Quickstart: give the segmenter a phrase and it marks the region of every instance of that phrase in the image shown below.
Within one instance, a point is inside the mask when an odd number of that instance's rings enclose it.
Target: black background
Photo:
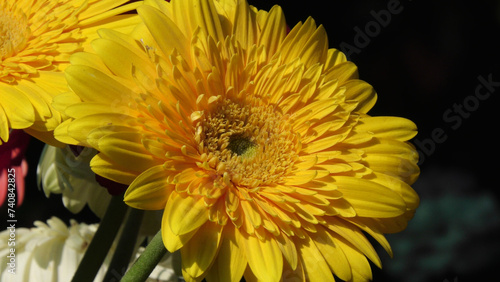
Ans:
[[[496,182],[499,172],[497,145],[499,86],[484,100],[473,99],[480,76],[500,82],[499,58],[500,42],[500,1],[420,1],[416,0],[386,1],[248,1],[261,9],[269,9],[274,3],[282,6],[288,23],[291,27],[310,16],[326,28],[331,48],[339,48],[347,44],[360,49],[348,57],[358,66],[360,78],[373,85],[378,94],[378,102],[369,114],[376,116],[381,115],[408,117],[418,125],[419,133],[414,141],[421,152],[421,177],[414,186],[421,198],[421,205],[406,231],[388,237],[395,254],[393,260],[380,249],[384,267],[380,270],[373,266],[374,281],[488,281],[486,277],[496,277],[499,251],[500,215],[498,186]],[[86,209],[78,215],[72,215],[62,207],[61,198],[56,195],[47,200],[36,188],[36,167],[43,144],[33,139],[27,151],[29,166],[24,204],[17,209],[20,226],[32,226],[33,220],[46,220],[55,214],[67,222],[71,218],[92,222],[98,220]],[[390,3],[397,3],[400,12],[392,15],[385,25],[371,30],[368,44],[356,45],[357,30],[365,30],[366,26],[376,27],[377,22],[373,15],[384,13]],[[453,110],[464,105],[465,101],[470,103],[462,116]],[[441,132],[437,142],[431,141],[435,131]],[[453,122],[442,115],[452,110]]]

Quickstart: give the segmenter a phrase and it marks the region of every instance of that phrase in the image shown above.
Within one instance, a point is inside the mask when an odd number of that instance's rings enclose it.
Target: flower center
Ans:
[[[238,134],[234,134],[229,137],[229,145],[226,147],[231,150],[231,151],[239,156],[250,156],[254,154],[252,153],[255,153],[256,144],[251,141],[250,142],[250,138]]]
[[[219,174],[227,173],[233,184],[252,188],[277,182],[288,173],[297,158],[298,138],[291,130],[287,121],[288,117],[276,112],[272,106],[263,105],[257,100],[250,104],[242,105],[227,99],[220,103],[216,109],[207,114],[205,120],[200,123],[203,145],[205,158],[210,160],[210,166],[217,170]]]
[[[4,6],[0,6],[0,60],[4,60],[4,59],[9,57],[16,53],[24,47],[26,43],[29,36],[30,32],[28,25],[28,21],[26,16],[19,8],[13,11],[8,8]],[[3,5],[7,5],[5,1]]]

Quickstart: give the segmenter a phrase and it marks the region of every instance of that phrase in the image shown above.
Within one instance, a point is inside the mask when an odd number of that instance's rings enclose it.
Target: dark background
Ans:
[[[500,214],[498,184],[497,137],[498,125],[497,108],[500,85],[489,91],[484,86],[481,93],[490,92],[490,96],[481,100],[474,97],[481,77],[500,83],[500,42],[500,1],[428,1],[409,0],[393,1],[274,1],[248,1],[259,8],[268,10],[274,4],[281,5],[291,27],[311,16],[327,30],[331,48],[350,46],[358,49],[348,57],[359,67],[360,78],[370,83],[378,91],[378,102],[369,114],[407,117],[417,124],[419,132],[414,141],[421,154],[421,176],[413,187],[421,196],[421,204],[414,218],[403,233],[387,235],[394,252],[393,260],[379,247],[379,253],[383,261],[383,270],[373,267],[374,281],[487,281],[496,276],[500,251]],[[71,218],[93,222],[98,220],[86,209],[78,215],[72,215],[62,207],[61,197],[56,195],[47,200],[36,188],[36,167],[43,144],[32,139],[27,154],[30,168],[27,183],[25,203],[17,211],[20,226],[31,226],[33,220],[46,220],[55,214],[67,222]],[[387,15],[388,5],[395,11],[383,24],[378,23],[374,15]],[[359,30],[366,32],[370,33],[362,43]]]

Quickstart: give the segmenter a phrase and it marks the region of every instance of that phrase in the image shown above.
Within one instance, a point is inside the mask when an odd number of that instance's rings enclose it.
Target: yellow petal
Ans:
[[[348,137],[343,140],[343,144],[352,145],[358,146],[362,144],[364,145],[375,137],[373,135],[371,132],[365,132],[361,131],[361,132],[355,130],[355,129],[351,131],[350,130]]]
[[[327,230],[321,226],[317,226],[317,233],[311,233],[311,237],[327,263],[331,270],[336,276],[345,281],[349,281],[351,278],[351,271],[349,263],[347,258],[342,250],[338,245],[334,243],[334,239]]]
[[[296,128],[303,124],[304,122],[312,120],[319,120],[326,116],[330,114],[337,108],[337,104],[334,103],[334,98],[331,98],[313,102],[305,106],[297,111],[292,115],[293,119],[294,127]]]
[[[361,118],[355,128],[358,132],[367,131],[373,133],[376,137],[381,138],[385,138],[397,140],[402,141],[406,141],[414,137],[417,133],[417,128],[415,124],[411,121],[407,119],[398,117],[389,117],[381,116],[379,117],[373,117]]]
[[[26,93],[26,97],[30,100],[31,104],[33,107],[38,120],[44,120],[48,118],[52,117],[53,113],[49,106],[52,102],[52,96],[37,84],[30,82],[22,80],[16,87],[19,92]],[[45,79],[53,79],[50,76]],[[55,92],[55,90],[51,88],[51,92]],[[59,113],[54,113],[55,116]],[[55,127],[50,129],[53,130]]]
[[[375,91],[372,86],[365,82],[360,80],[350,80],[345,83],[340,85],[340,87],[345,87],[346,89],[345,95],[347,100],[352,100],[358,102],[358,106],[356,107],[355,111],[362,113],[366,113],[374,106],[377,99],[377,95]]]
[[[366,155],[372,155],[370,154],[379,155],[389,155],[415,161],[415,163],[418,159],[418,154],[414,146],[406,142],[402,142],[390,139],[379,139],[375,142],[373,142],[362,148]]]
[[[125,5],[121,5],[127,1],[123,0],[115,1],[111,0],[99,0],[93,2],[89,7],[89,8],[84,10],[80,15],[81,19],[84,19],[80,23],[80,25],[89,25],[97,23],[102,26],[104,21],[108,20],[120,14],[134,10],[140,5],[142,4],[140,1],[134,2]],[[128,17],[132,17],[132,15],[125,15]],[[118,7],[114,9],[110,9],[113,7]],[[115,18],[114,21],[118,21]]]
[[[72,120],[68,119],[60,124],[54,131],[53,133],[56,140],[60,142],[72,145],[83,145],[83,143],[75,139],[68,135],[68,129],[69,125],[71,125]]]
[[[244,273],[244,278],[246,282],[259,282],[263,280],[259,280],[252,271],[250,267],[248,266],[247,266]]]
[[[128,205],[137,209],[150,210],[159,210],[164,209],[171,190],[170,186],[166,181],[168,172],[164,169],[162,165],[157,165],[145,171],[134,180],[126,191],[124,197],[124,202]]]
[[[172,232],[169,223],[168,215],[164,211],[162,218],[161,233],[162,231],[162,238],[164,245],[169,252],[172,253],[182,248],[196,233],[199,229],[195,229],[187,233],[181,235],[177,235]]]
[[[328,54],[326,63],[325,64],[325,69],[328,69],[334,66],[342,63],[347,61],[345,54],[337,49],[333,48],[332,48],[328,50]]]
[[[355,210],[358,216],[366,217],[394,217],[403,214],[406,209],[406,205],[402,197],[390,189],[374,182],[368,180],[345,176],[335,176],[335,183],[343,194],[343,198],[349,202]]]
[[[65,92],[67,93],[60,94],[53,98],[52,106],[58,111],[64,113],[65,109],[69,106],[75,104],[77,104],[81,102],[81,100],[77,95],[72,92]]]
[[[0,145],[2,144],[2,140],[4,142],[8,142],[9,138],[9,125],[7,117],[1,103],[0,104],[0,136],[1,140],[0,141]]]
[[[314,63],[318,63],[318,61],[313,62],[311,55],[313,50],[317,50],[320,55],[318,58],[326,59],[326,49],[323,50],[324,44],[323,42],[317,46],[314,45],[322,42],[317,40],[319,40],[315,21],[310,17],[303,23],[298,24],[287,34],[280,47],[282,58],[286,64],[297,58],[304,54],[304,60],[307,62],[306,67],[310,67]],[[321,39],[324,42],[327,38]]]
[[[356,216],[356,212],[352,205],[345,199],[341,198],[331,202],[331,205],[338,214],[342,217],[346,217],[348,218]]]
[[[410,181],[418,176],[420,171],[417,165],[416,160],[412,161],[407,158],[402,158],[395,156],[387,154],[383,155],[373,154],[367,154],[364,160],[369,168],[376,172],[379,172],[386,175],[405,180],[406,181]]]
[[[362,230],[367,233],[375,239],[386,251],[390,256],[391,258],[393,257],[393,253],[391,247],[389,243],[382,232],[380,230],[375,224],[373,224],[372,220],[368,218],[362,218],[356,217],[358,218],[346,219],[345,220],[353,224],[358,227]]]
[[[287,264],[284,265],[284,267],[282,281],[299,282],[303,281],[307,281],[301,261],[298,261],[297,266],[294,270]]]
[[[134,180],[141,172],[137,172],[129,170],[126,166],[122,166],[113,162],[101,154],[96,154],[98,155],[94,156],[90,163],[91,168],[95,173],[113,181],[123,184],[131,184]]]
[[[92,46],[95,51],[102,59],[108,68],[116,75],[125,78],[132,79],[134,67],[138,69],[148,77],[152,79],[156,77],[156,71],[144,51],[130,48],[116,42],[116,38],[112,39],[97,39],[92,42]],[[106,34],[109,36],[110,32],[109,30]],[[125,45],[130,47],[130,44]]]
[[[301,240],[298,246],[301,261],[303,266],[307,281],[334,281],[334,278],[330,269],[324,258],[310,237],[306,235],[305,241]]]
[[[182,195],[175,192],[172,192],[168,201],[165,210],[166,216],[172,231],[174,234],[179,235],[185,234],[198,228],[208,220],[208,213],[203,201],[203,197],[198,197]]]
[[[115,163],[126,164],[132,169],[138,171],[144,171],[155,165],[163,164],[164,161],[156,158],[150,154],[142,144],[142,134],[135,132],[117,132],[105,136],[99,139],[97,148],[100,152],[102,154],[113,160]]]
[[[15,88],[0,82],[0,92],[2,96],[0,103],[6,115],[8,120],[9,128],[16,129],[21,129],[26,128],[30,126],[34,123],[35,119],[35,112],[32,105],[30,101],[26,96],[26,95],[19,91]]]
[[[124,3],[128,1],[125,0],[96,0],[92,1],[88,1],[92,3],[78,15],[80,19],[85,19],[93,17],[97,15],[102,14],[102,12],[109,10],[115,7],[119,6]]]
[[[130,116],[121,114],[105,113],[107,114],[97,114],[84,117],[73,121],[68,125],[67,130],[67,134],[71,137],[77,140],[86,140],[90,132],[93,130],[99,129],[101,127],[117,126],[120,127],[133,127],[129,125],[134,121],[134,118]],[[62,132],[63,136],[65,134]]]
[[[182,258],[182,266],[184,271],[192,277],[196,278],[202,276],[212,263],[219,249],[223,226],[207,221],[198,231],[180,250]]]
[[[342,134],[336,134],[326,137],[320,138],[304,145],[302,151],[303,149],[303,152],[311,154],[312,153],[318,152],[329,148],[335,145],[340,142],[346,138],[346,134]]]
[[[63,72],[45,71],[38,71],[38,76],[29,78],[39,87],[46,91],[45,97],[52,97],[57,94],[62,93],[69,90],[68,89],[67,83]]]
[[[372,274],[370,265],[364,254],[363,255],[360,251],[355,248],[353,248],[351,244],[347,242],[334,233],[331,234],[335,237],[334,243],[340,247],[348,260],[351,267],[352,273],[352,281],[372,281]]]
[[[301,61],[303,61],[305,66],[311,66],[320,63],[324,63],[326,59],[326,56],[328,48],[328,42],[326,32],[323,26],[321,24],[314,32],[304,45],[300,53]]]
[[[232,33],[235,37],[237,41],[241,44],[243,48],[248,49],[257,42],[258,29],[256,25],[256,16],[254,12],[250,8],[246,1],[239,1],[236,5],[236,9],[232,29],[233,27]]]
[[[193,19],[195,19],[197,24],[194,25],[200,27],[204,31],[205,35],[213,38],[216,42],[225,40],[225,38],[219,18],[213,0],[196,0],[192,2],[192,6],[194,10],[195,16]],[[185,1],[189,3],[189,0]]]
[[[88,133],[87,138],[87,143],[91,146],[95,148],[99,148],[99,140],[105,136],[116,133],[126,132],[133,133],[137,133],[137,129],[126,126],[112,125],[108,125],[110,126],[104,126],[90,130]]]
[[[92,48],[90,43],[94,40],[99,38],[99,34],[98,31],[102,29],[111,29],[125,34],[129,34],[135,30],[136,26],[142,23],[140,17],[134,14],[126,14],[122,15],[118,15],[112,18],[103,20],[98,23],[99,24],[87,26],[81,30],[83,36],[87,38],[83,45],[84,52],[93,52]],[[136,4],[142,3],[141,1],[137,1]],[[130,7],[135,3],[131,3]]]
[[[381,261],[372,245],[366,238],[362,232],[355,226],[353,226],[346,222],[341,220],[334,217],[329,217],[324,219],[327,222],[326,227],[338,235],[344,238],[365,255],[377,266],[381,269]]]
[[[256,228],[260,227],[262,223],[262,219],[261,217],[258,209],[253,201],[241,200],[240,202],[240,206],[241,206],[245,214],[245,218],[247,219],[249,223],[251,223],[254,228]]]
[[[62,148],[67,144],[62,143],[55,139],[53,131],[40,131],[36,130],[33,128],[25,128],[24,131],[34,137],[49,145]]]
[[[266,49],[270,57],[277,52],[279,46],[283,40],[286,35],[286,23],[284,15],[282,10],[280,6],[275,5],[270,10],[264,24],[261,28],[261,33],[259,37],[259,41],[258,45],[263,45]]]
[[[347,61],[342,63],[341,63],[334,66],[326,71],[326,77],[327,79],[338,80],[338,83],[342,85],[345,82],[352,79],[358,79],[358,71],[357,67],[354,63]]]
[[[72,65],[81,65],[89,67],[98,70],[103,73],[110,75],[112,75],[112,74],[104,63],[102,59],[96,54],[92,53],[79,52],[74,54],[70,57],[70,61]]]
[[[74,118],[80,118],[85,116],[97,114],[114,113],[122,113],[130,108],[120,107],[114,107],[110,108],[109,105],[93,102],[80,102],[67,106],[64,113]]]
[[[98,102],[110,105],[128,105],[130,98],[133,94],[131,89],[129,89],[106,74],[96,69],[86,66],[81,65],[77,66],[74,65],[67,68],[65,72],[68,83],[72,89],[83,101],[90,102]],[[102,94],[106,92],[106,96]]]
[[[247,235],[240,233],[235,236],[242,236],[238,243],[243,242],[246,256],[247,257],[249,266],[254,274],[259,280],[272,282],[275,281],[280,281],[283,267],[283,256],[276,242],[272,239],[267,239],[264,241],[259,240],[256,236]]]
[[[316,178],[318,174],[318,171],[314,170],[304,170],[302,171],[297,171],[293,174],[285,179],[284,184],[287,185],[293,185],[291,186],[297,185],[301,185],[309,182]]]
[[[374,173],[376,176],[372,181],[389,188],[399,194],[403,199],[407,205],[407,209],[414,210],[418,207],[420,200],[418,195],[412,187],[407,183],[398,178],[379,173]]]
[[[298,254],[295,243],[287,236],[287,235],[283,234],[280,236],[276,237],[276,240],[281,251],[283,255],[287,261],[292,270],[296,270],[298,263]]]
[[[244,246],[239,246],[235,237],[235,228],[231,226],[225,226],[223,233],[223,239],[222,239],[217,257],[214,263],[208,272],[206,278],[208,282],[239,282],[247,266],[247,260],[242,249]]]
[[[137,8],[137,11],[165,55],[169,56],[174,49],[178,51],[184,59],[189,57],[185,46],[189,46],[186,38],[182,32],[178,28],[176,23],[174,22],[160,11],[150,6],[144,5]]]

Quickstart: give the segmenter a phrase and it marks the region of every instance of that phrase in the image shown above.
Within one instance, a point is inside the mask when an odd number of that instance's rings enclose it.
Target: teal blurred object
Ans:
[[[395,281],[421,282],[430,281],[453,281],[456,277],[458,281],[469,281],[463,277],[474,277],[474,281],[489,281],[480,278],[489,275],[487,269],[495,269],[500,251],[500,243],[498,235],[500,230],[500,207],[498,202],[492,194],[483,189],[479,189],[477,179],[469,172],[453,168],[445,168],[433,166],[427,169],[415,186],[415,190],[421,194],[421,203],[415,216],[406,230],[400,233],[388,235],[388,239],[394,251],[394,258],[383,257],[384,261],[384,272]]]

